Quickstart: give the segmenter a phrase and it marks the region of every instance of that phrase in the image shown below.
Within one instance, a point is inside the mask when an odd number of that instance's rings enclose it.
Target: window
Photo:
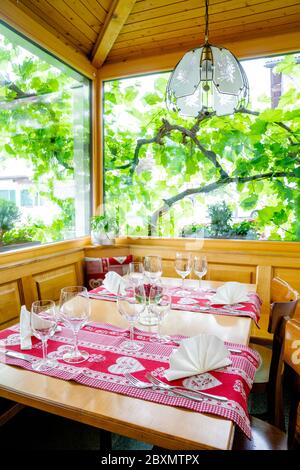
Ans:
[[[89,234],[90,201],[90,81],[52,56],[19,35],[1,23],[0,25],[0,220],[10,201],[9,211],[10,215],[9,229],[1,230],[0,245],[13,243],[14,237],[18,242],[26,232],[26,241],[35,240],[42,243],[69,239]]]
[[[0,189],[0,199],[3,199],[9,201],[16,202],[16,191],[14,190],[6,190]]]
[[[300,135],[300,55],[294,54],[280,57],[250,60],[243,62],[249,81],[251,102],[247,111],[230,116],[219,117],[215,116],[202,120],[197,131],[194,127],[196,120],[184,119],[166,110],[165,99],[165,89],[169,74],[165,73],[104,82],[104,172],[105,210],[118,220],[121,234],[131,236],[152,235],[170,237],[241,238],[267,240],[300,240],[300,176],[299,157]]]

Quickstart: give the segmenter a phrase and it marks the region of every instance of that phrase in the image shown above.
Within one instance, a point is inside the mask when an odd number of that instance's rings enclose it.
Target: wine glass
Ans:
[[[88,351],[82,351],[78,349],[78,335],[79,331],[87,322],[90,316],[91,308],[87,290],[84,286],[70,286],[61,289],[59,308],[61,318],[64,322],[66,326],[72,329],[74,336],[74,347],[73,347],[63,355],[63,361],[73,364],[82,362],[88,359],[89,355]]]
[[[181,286],[183,289],[184,285],[184,281],[185,277],[191,273],[192,269],[192,258],[191,254],[187,253],[183,253],[177,252],[175,258],[175,269],[178,275],[179,274],[182,278],[182,284]]]
[[[121,345],[126,349],[133,351],[137,350],[141,347],[134,340],[134,325],[145,308],[146,302],[144,286],[142,283],[138,285],[130,281],[130,279],[124,279],[123,277],[123,282],[119,286],[117,298],[117,307],[119,312],[129,323],[129,328],[130,336],[129,340]]]
[[[154,255],[149,255],[144,257],[144,265],[145,275],[149,278],[150,282],[154,282],[160,278],[162,274],[162,260],[160,256]]]
[[[128,272],[128,276],[131,281],[135,284],[139,284],[143,282],[144,274],[144,267],[142,263],[140,262],[131,262],[130,264],[129,262]]]
[[[170,312],[171,306],[171,297],[165,288],[157,289],[158,286],[155,285],[150,288],[149,305],[153,316],[155,316],[157,320],[157,342],[165,342],[170,341],[170,337],[161,335],[161,324],[166,316]]]
[[[205,256],[195,256],[194,259],[194,266],[193,264],[195,274],[199,277],[199,291],[201,291],[201,281],[202,277],[206,274],[208,269],[207,260]],[[198,290],[197,288],[194,290]]]
[[[34,370],[43,371],[47,369],[55,367],[58,363],[56,361],[47,357],[47,342],[48,338],[52,336],[55,332],[57,325],[58,319],[55,305],[54,301],[50,300],[39,300],[32,303],[30,321],[32,331],[36,338],[40,339],[42,343],[43,359],[36,361],[32,363],[32,367]]]

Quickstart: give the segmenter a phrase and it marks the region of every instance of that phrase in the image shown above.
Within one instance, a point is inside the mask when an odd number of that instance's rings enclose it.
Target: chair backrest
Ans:
[[[271,282],[271,303],[276,302],[284,302],[293,301],[299,299],[299,293],[288,283],[282,279],[278,277],[274,277]]]
[[[290,302],[276,302],[272,303],[269,327],[269,332],[274,333],[272,349],[272,357],[270,367],[269,384],[268,386],[269,390],[268,399],[271,416],[271,422],[281,429],[285,429],[284,422],[283,404],[282,383],[282,378],[284,354],[285,330],[287,322],[293,317],[298,303],[298,299]]]
[[[289,366],[292,384],[292,396],[290,408],[290,413],[288,433],[288,444],[290,448],[300,448],[300,320],[291,320],[286,323],[285,331],[284,350],[284,362]]]
[[[289,319],[293,318],[299,299],[288,301],[273,302],[271,306],[271,310],[269,319],[268,332],[270,333],[274,333],[280,328],[280,324],[281,320],[285,317]]]

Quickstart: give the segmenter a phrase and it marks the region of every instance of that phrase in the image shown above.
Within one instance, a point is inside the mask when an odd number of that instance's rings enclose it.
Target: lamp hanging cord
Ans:
[[[205,0],[205,43],[208,43],[208,12],[209,0]]]

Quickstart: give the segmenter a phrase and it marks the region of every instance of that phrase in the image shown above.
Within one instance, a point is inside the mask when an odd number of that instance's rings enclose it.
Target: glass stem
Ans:
[[[74,350],[73,352],[74,356],[77,356],[79,352],[78,347],[78,331],[75,331],[74,329]]]
[[[184,286],[184,279],[186,278],[182,277],[182,289]]]
[[[130,322],[130,328],[129,326],[130,336],[130,341],[134,341],[134,335],[133,324],[134,323]]]
[[[157,328],[157,336],[160,341],[161,338],[161,323],[162,322],[158,321]]]
[[[43,361],[45,362],[47,358],[47,339],[43,339],[42,341],[42,345]]]
[[[199,290],[201,290],[201,279],[203,278],[199,277]]]

